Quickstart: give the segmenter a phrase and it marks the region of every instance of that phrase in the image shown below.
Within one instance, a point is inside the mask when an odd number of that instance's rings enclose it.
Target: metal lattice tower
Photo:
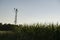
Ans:
[[[14,8],[15,14],[15,21],[14,22],[16,26],[17,23],[17,15],[18,9]]]

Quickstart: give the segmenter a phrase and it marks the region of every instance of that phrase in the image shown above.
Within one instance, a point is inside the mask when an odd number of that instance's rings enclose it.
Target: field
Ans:
[[[60,40],[60,25],[56,24],[57,25],[51,24],[48,25],[44,24],[39,24],[25,25],[20,25],[6,24],[1,24],[0,22],[0,40]]]

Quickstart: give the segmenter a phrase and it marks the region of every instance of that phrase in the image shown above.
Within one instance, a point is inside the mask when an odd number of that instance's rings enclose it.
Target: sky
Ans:
[[[17,20],[17,24],[27,24],[40,23],[58,23],[56,22],[60,23],[60,0],[0,0],[0,23],[9,23],[14,24],[15,17],[15,13],[14,8],[17,8],[18,9]]]

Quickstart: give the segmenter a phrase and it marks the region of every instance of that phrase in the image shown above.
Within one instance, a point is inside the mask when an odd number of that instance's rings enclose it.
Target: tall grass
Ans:
[[[17,36],[19,40],[60,40],[60,25],[56,25],[52,24],[47,25],[43,24],[44,25],[38,24],[34,25],[21,25],[18,27],[16,27],[16,31],[18,36]]]
[[[10,31],[15,32],[11,34],[7,33],[5,35],[4,34],[2,35],[0,34],[0,37],[1,39],[3,38],[7,40],[60,40],[60,25],[56,24],[55,26],[54,24],[49,24],[49,25],[46,25],[46,24],[33,24],[33,25],[14,25],[13,30]],[[1,37],[3,37],[1,38]],[[7,34],[8,34],[8,35]]]

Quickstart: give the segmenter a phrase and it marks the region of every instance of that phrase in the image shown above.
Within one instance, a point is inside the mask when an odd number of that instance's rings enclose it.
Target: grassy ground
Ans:
[[[16,40],[16,36],[14,32],[10,31],[0,31],[0,40]]]
[[[34,25],[36,24],[32,25],[23,25],[15,26],[14,24],[14,29],[10,31],[0,31],[0,40],[60,40],[60,25],[56,25],[52,24],[47,25],[43,24],[44,25],[38,24]],[[12,25],[12,27],[13,27],[13,26]]]

